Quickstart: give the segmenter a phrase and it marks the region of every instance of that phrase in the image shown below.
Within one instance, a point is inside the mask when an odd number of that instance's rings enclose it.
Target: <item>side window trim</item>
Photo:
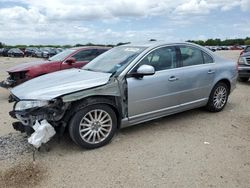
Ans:
[[[212,56],[205,52],[206,51],[201,50],[202,52],[203,60],[203,64],[209,64],[214,63],[214,58]],[[205,63],[204,54],[205,54],[211,58],[212,60],[212,62],[210,63]]]

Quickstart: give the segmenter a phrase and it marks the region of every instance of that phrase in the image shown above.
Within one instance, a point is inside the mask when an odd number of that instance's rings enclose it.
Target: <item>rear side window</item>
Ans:
[[[202,51],[203,55],[204,61],[205,64],[209,63],[213,63],[213,61],[212,57],[207,54],[203,52]]]
[[[203,64],[203,55],[201,50],[188,46],[180,46],[181,58],[183,66],[189,66]]]

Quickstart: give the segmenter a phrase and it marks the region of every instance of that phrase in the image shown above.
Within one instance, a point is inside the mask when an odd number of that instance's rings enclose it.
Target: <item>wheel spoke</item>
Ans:
[[[91,138],[94,133],[95,132],[91,131],[91,134],[88,136],[87,141],[90,141]]]
[[[106,119],[108,120],[100,121],[101,124],[104,124],[110,121],[110,119]]]
[[[102,122],[108,115],[109,114],[106,114],[98,121]]]
[[[83,132],[85,132],[91,129],[92,128],[88,127],[80,130],[81,134]]]
[[[101,125],[101,127],[111,127],[113,125],[109,124],[103,124],[105,125]]]
[[[95,144],[96,140],[96,132],[94,132],[93,137],[93,141]]]
[[[109,130],[105,128],[101,127],[100,129],[106,132],[109,132]]]
[[[89,130],[88,132],[83,135],[83,138],[87,138],[85,137],[87,136],[93,131]]]
[[[82,119],[86,121],[90,124],[92,124],[92,120],[91,122],[88,118],[85,117]]]
[[[90,124],[81,123],[80,126],[86,127],[90,127],[92,125]]]
[[[97,114],[97,110],[94,111],[94,117],[96,121],[98,117]]]
[[[99,114],[98,119],[97,117],[98,122],[102,116],[103,112],[102,110]]]
[[[96,119],[93,118],[91,111],[89,114],[89,116],[92,122]]]
[[[104,138],[105,136],[105,135],[102,131],[101,129],[99,132]]]
[[[99,131],[95,134],[97,134],[97,137],[98,141],[101,139]]]

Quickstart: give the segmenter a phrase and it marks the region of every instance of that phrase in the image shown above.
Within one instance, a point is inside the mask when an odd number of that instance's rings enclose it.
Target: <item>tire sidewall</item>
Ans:
[[[220,82],[216,84],[212,90],[212,92],[211,92],[207,106],[208,110],[214,112],[218,112],[222,110],[223,110],[227,103],[229,94],[229,90],[228,86],[224,83],[222,82]],[[215,92],[218,87],[222,87],[221,86],[225,88],[227,92],[226,101],[224,105],[222,106],[224,107],[219,108],[215,107],[213,100]]]
[[[69,125],[69,130],[70,136],[75,143],[84,148],[88,149],[92,149],[100,147],[105,145],[110,142],[110,141],[113,137],[117,129],[117,118],[115,113],[112,108],[107,105],[103,104],[96,104],[94,105],[86,106],[75,113],[75,114],[72,118]],[[112,120],[112,125],[111,130],[109,134],[106,139],[99,143],[95,144],[91,144],[86,142],[81,138],[79,130],[80,123],[83,117],[89,112],[97,109],[98,109],[106,111],[110,116]]]

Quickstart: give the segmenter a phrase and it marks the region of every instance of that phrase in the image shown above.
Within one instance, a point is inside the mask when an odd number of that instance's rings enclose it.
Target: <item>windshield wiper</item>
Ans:
[[[94,70],[89,68],[85,68],[82,70],[92,71],[97,72]]]

